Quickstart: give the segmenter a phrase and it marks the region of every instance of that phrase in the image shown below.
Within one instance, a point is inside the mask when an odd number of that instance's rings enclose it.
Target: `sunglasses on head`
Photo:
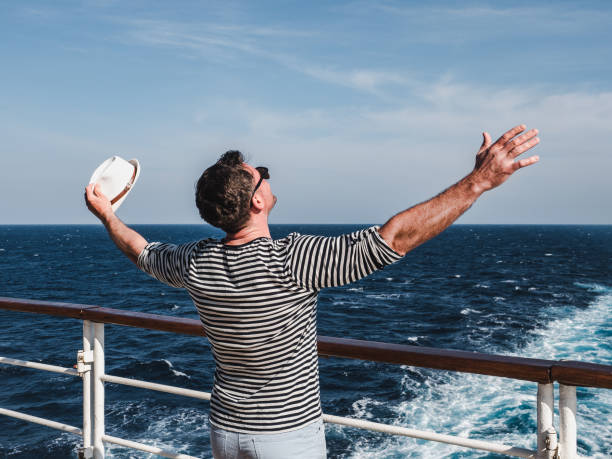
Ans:
[[[269,174],[268,169],[267,167],[256,167],[255,169],[259,172],[260,176],[260,178],[255,187],[252,193],[251,200],[260,186],[262,182],[264,179],[268,179],[270,178]]]

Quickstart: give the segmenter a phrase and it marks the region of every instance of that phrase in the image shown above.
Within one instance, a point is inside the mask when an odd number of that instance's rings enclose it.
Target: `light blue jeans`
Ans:
[[[273,434],[247,434],[229,431],[210,425],[210,436],[213,455],[215,459],[323,459],[327,457],[326,452],[325,431],[322,419],[319,420],[300,429],[288,432]]]

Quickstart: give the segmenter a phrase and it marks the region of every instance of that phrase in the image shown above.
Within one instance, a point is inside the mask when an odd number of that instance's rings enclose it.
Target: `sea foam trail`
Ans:
[[[403,383],[405,394],[417,392],[417,397],[393,407],[397,416],[394,424],[424,430],[503,443],[531,449],[535,449],[536,403],[537,384],[503,378],[422,370],[430,379],[416,387],[412,378],[405,377]],[[598,294],[595,300],[585,309],[569,308],[551,308],[550,314],[558,316],[545,327],[532,331],[525,346],[516,354],[525,357],[578,360],[608,364],[612,364],[612,348],[609,343],[612,336],[612,289],[598,284],[575,284]],[[602,459],[611,457],[612,453],[612,389],[577,388],[578,404],[577,415],[579,455]],[[489,453],[466,449],[444,444],[399,437],[384,437],[383,442],[357,441],[349,458],[405,457],[410,458],[435,457],[504,457]],[[374,407],[372,399],[363,399],[354,404],[356,417],[371,418],[370,409]],[[555,416],[555,425],[558,430],[558,420]],[[558,398],[558,385],[555,389]]]
[[[175,408],[161,405],[155,409],[155,418],[145,418],[140,426],[147,426],[143,429],[132,427],[133,432],[129,439],[150,446],[154,446],[172,452],[193,455],[204,458],[213,457],[207,444],[209,435],[207,410],[202,408],[185,407]],[[160,456],[128,449],[124,447],[110,444],[106,446],[106,458],[111,459],[120,459],[155,458]],[[132,411],[150,413],[151,409],[144,403],[131,401],[126,403],[117,403],[112,408],[117,411]],[[134,420],[126,418],[120,426],[114,431],[108,434],[120,437],[126,437],[125,431],[129,429]]]

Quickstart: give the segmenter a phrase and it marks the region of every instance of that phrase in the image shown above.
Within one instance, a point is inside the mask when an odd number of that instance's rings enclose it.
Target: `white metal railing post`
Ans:
[[[95,459],[104,459],[105,454],[104,449],[104,444],[102,438],[104,435],[105,426],[104,417],[104,384],[103,377],[105,369],[104,360],[104,323],[94,323],[94,360],[93,364],[94,370],[93,375],[94,409],[93,450]]]
[[[560,452],[561,459],[575,459],[577,456],[577,435],[576,412],[577,403],[575,386],[568,386],[561,384],[559,386],[559,396],[560,436],[559,440]]]
[[[78,353],[77,358],[77,370],[83,380],[83,446],[79,453],[79,459],[88,459],[93,456],[92,445],[92,430],[91,405],[92,382],[91,371],[93,359],[93,352],[92,348],[93,340],[93,324],[86,319],[83,323],[83,350]]]
[[[545,457],[548,459],[559,459],[558,452],[558,440],[557,433],[554,428],[550,427],[547,438],[547,445],[546,443],[547,448],[546,452],[547,454]]]
[[[551,383],[545,384],[539,383],[537,393],[537,459],[548,459],[552,457],[550,445],[550,437],[552,433],[556,436],[553,425],[554,401],[554,385]]]

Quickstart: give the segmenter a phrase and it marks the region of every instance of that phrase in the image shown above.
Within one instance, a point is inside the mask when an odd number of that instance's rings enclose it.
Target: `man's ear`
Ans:
[[[254,212],[257,213],[261,212],[264,208],[264,203],[262,199],[261,198],[259,193],[256,193],[254,197],[251,200],[251,206]]]

